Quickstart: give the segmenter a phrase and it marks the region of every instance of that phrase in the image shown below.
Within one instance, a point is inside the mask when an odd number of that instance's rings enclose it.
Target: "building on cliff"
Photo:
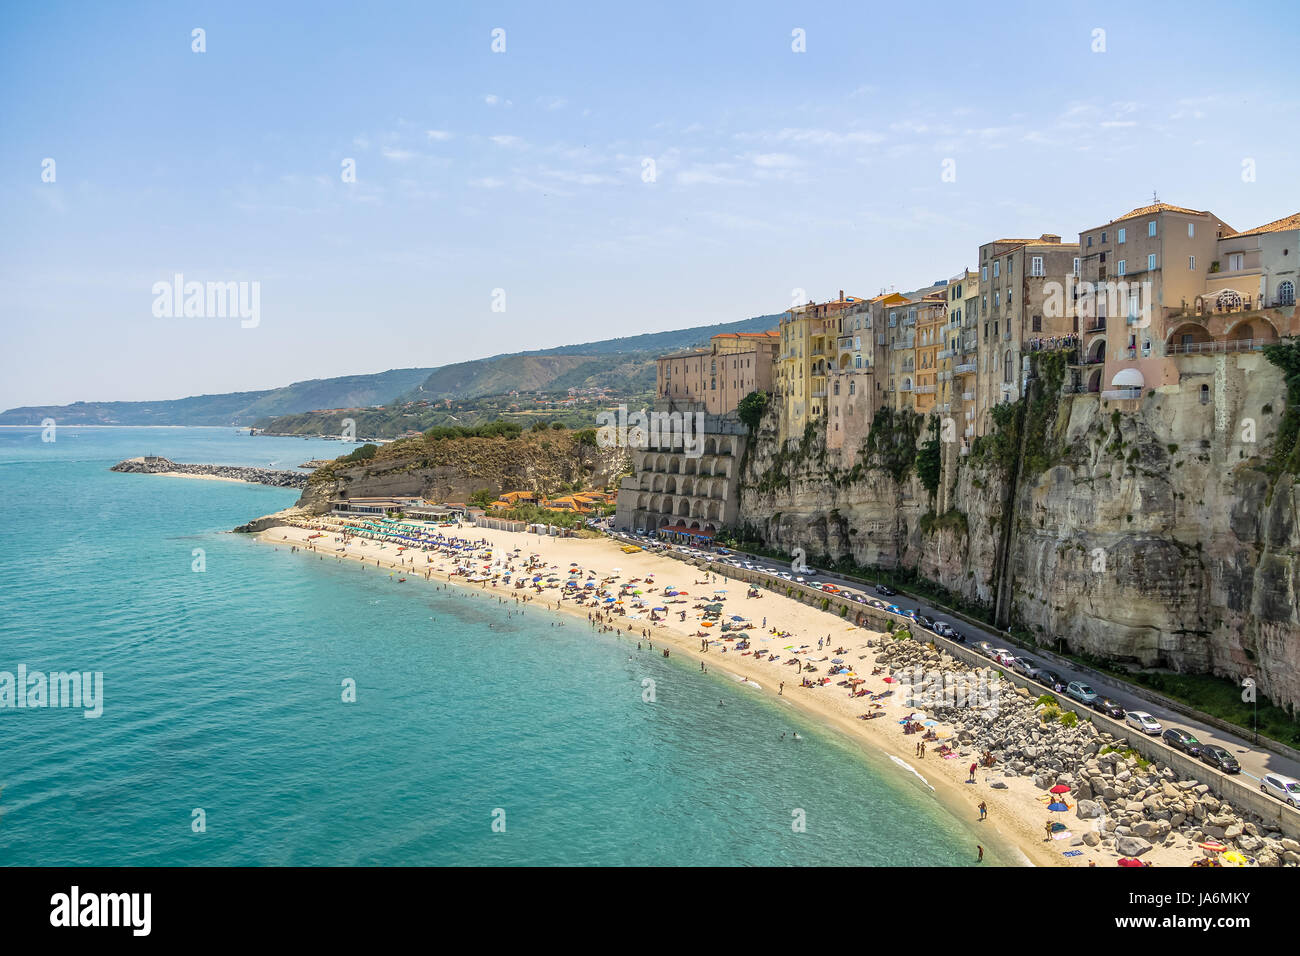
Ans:
[[[724,415],[736,410],[741,399],[755,390],[770,392],[773,388],[774,368],[780,340],[780,332],[773,330],[759,333],[723,333],[711,337],[709,348],[685,350],[660,357],[656,364],[656,396],[660,399],[687,406],[701,405],[708,414]]]
[[[928,415],[937,405],[938,377],[938,355],[947,318],[946,289],[924,295],[917,309],[916,344],[914,356],[915,378],[912,393],[913,408],[919,414]]]
[[[875,321],[871,300],[857,302],[840,314],[835,365],[828,376],[826,440],[829,449],[845,448],[856,449],[869,432],[874,415],[878,395],[874,366],[876,359],[874,331]]]
[[[949,280],[947,294],[948,317],[944,329],[944,342],[939,353],[940,406],[942,414],[954,420],[954,436],[963,454],[968,453],[978,412],[976,384],[978,333],[978,272],[964,270]]]
[[[825,416],[829,372],[836,367],[841,315],[863,300],[858,297],[846,297],[841,289],[838,300],[822,303],[810,302],[787,311],[780,321],[780,342],[777,363],[776,386],[782,407],[780,416],[782,441],[800,436],[808,424]]]
[[[1062,242],[1060,235],[1044,234],[1037,239],[999,239],[979,247],[980,335],[978,344],[976,382],[976,435],[987,434],[992,428],[992,408],[999,403],[1017,400],[1023,396],[1029,368],[1027,352],[1039,341],[1060,340],[1076,332],[1074,301],[1064,293],[1078,267],[1079,244]]]
[[[1103,226],[1081,232],[1083,293],[1085,366],[1074,384],[1078,391],[1100,392],[1104,397],[1121,400],[1139,398],[1144,390],[1177,386],[1183,379],[1183,358],[1194,355],[1254,351],[1284,336],[1297,334],[1294,311],[1300,236],[1300,213],[1239,233],[1213,213],[1159,202],[1133,210]]]

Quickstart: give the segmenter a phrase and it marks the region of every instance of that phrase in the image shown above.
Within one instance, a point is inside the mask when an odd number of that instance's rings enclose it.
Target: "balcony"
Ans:
[[[976,397],[974,391],[967,391],[963,392],[962,399],[967,402],[974,401]]]
[[[943,349],[938,352],[937,356],[939,360],[951,359],[954,355],[954,349]]]
[[[938,380],[942,382],[950,381],[952,378],[952,372],[948,370],[943,370],[938,373]]]
[[[1140,399],[1142,394],[1142,388],[1138,387],[1129,387],[1127,388],[1121,388],[1102,390],[1100,394],[1103,399],[1126,400],[1131,400]]]
[[[825,398],[827,394],[826,388],[825,390],[824,388],[819,390],[813,390],[811,393],[811,397],[815,399],[820,398]]]
[[[1250,339],[1238,339],[1238,340],[1175,344],[1171,343],[1165,346],[1163,352],[1164,356],[1195,354],[1205,354],[1259,351],[1267,344],[1276,344],[1276,340]]]
[[[934,394],[936,391],[936,385],[917,385],[912,389],[915,394]]]
[[[903,319],[902,322],[903,327],[911,327],[915,326],[917,321],[914,316],[910,316]]]
[[[1105,316],[1101,316],[1090,320],[1086,323],[1084,330],[1086,334],[1091,334],[1106,331],[1107,320]]]
[[[897,350],[910,349],[914,348],[914,343],[907,341],[895,341],[890,346],[891,350]]]
[[[913,386],[909,383],[904,383],[898,387],[898,391],[902,392],[909,393],[913,391]]]
[[[971,374],[977,372],[977,363],[964,363],[956,366],[953,371],[958,375]]]

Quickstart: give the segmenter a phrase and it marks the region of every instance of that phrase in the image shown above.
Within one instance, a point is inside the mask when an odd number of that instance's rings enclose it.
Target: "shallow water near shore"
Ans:
[[[349,450],[341,443],[236,436],[233,429],[65,429],[52,445],[40,442],[40,429],[0,429],[0,473],[9,497],[0,531],[0,669],[103,671],[105,710],[96,720],[70,709],[0,710],[0,860],[8,864],[129,865],[253,864],[960,865],[974,863],[976,840],[984,841],[987,864],[1016,861],[967,822],[954,819],[911,774],[719,672],[701,675],[692,662],[636,648],[636,639],[596,634],[579,620],[513,605],[457,588],[440,590],[418,578],[401,584],[385,570],[295,554],[226,531],[296,500],[294,490],[107,472],[121,458],[155,453],[179,461],[283,467]],[[356,703],[341,701],[346,679],[356,681]],[[202,810],[207,831],[193,832],[194,810]]]

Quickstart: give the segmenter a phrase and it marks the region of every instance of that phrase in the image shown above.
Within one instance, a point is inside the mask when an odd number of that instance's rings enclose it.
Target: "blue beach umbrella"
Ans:
[[[1050,803],[1047,808],[1050,811],[1059,812],[1063,812],[1069,809],[1065,803],[1059,802]]]

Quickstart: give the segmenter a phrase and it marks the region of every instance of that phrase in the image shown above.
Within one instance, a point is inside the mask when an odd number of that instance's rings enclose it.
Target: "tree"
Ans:
[[[755,433],[766,410],[769,400],[769,393],[759,390],[750,393],[739,402],[737,410],[740,421],[747,426],[751,434]]]
[[[933,499],[937,492],[941,475],[941,464],[940,443],[938,435],[939,426],[937,417],[930,416],[928,430],[929,436],[915,456],[918,475]]]
[[[489,489],[484,488],[474,492],[470,497],[470,503],[485,509],[497,499],[497,496]]]

